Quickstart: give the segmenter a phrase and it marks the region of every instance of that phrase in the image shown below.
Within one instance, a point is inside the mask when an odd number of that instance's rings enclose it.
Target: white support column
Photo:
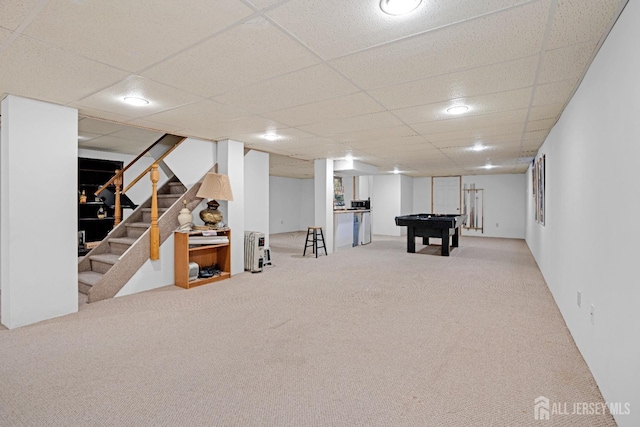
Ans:
[[[314,175],[315,221],[313,225],[322,227],[326,245],[327,253],[332,253],[334,244],[333,201],[334,194],[333,183],[333,161],[326,159],[316,159],[314,162]]]
[[[77,110],[43,102],[8,95],[2,102],[2,120],[0,158],[0,250],[1,322],[10,329],[75,312],[78,308],[77,258],[77,209],[78,205],[77,186],[78,117]]]
[[[244,165],[244,144],[240,142],[229,140],[224,140],[217,143],[218,173],[228,175],[230,180],[234,200],[229,202],[219,201],[221,210],[224,216],[224,221],[231,230],[231,271],[232,275],[244,272],[244,248],[245,214]]]
[[[255,150],[251,150],[244,156],[245,166],[245,229],[251,231],[256,231],[265,233],[265,246],[269,247],[269,220],[270,204],[269,200],[270,196],[269,163],[269,154]]]

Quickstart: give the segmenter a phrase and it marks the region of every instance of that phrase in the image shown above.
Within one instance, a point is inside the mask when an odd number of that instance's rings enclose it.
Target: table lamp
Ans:
[[[233,201],[233,197],[229,178],[227,175],[215,173],[207,173],[195,197],[212,199],[207,203],[208,207],[199,212],[200,217],[207,226],[212,229],[222,228],[225,226],[223,222],[223,214],[218,210],[219,204],[216,200],[220,200]]]

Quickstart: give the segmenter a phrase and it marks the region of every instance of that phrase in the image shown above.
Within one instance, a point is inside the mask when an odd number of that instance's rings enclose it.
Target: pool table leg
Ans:
[[[410,226],[408,227],[407,228],[407,252],[410,253],[415,253],[415,228]]]
[[[456,227],[452,239],[452,247],[458,247],[459,243],[459,227]]]
[[[442,243],[441,256],[448,256],[450,255],[449,236],[449,230],[448,228],[444,228],[443,230],[442,228],[442,233],[441,237],[442,239]]]

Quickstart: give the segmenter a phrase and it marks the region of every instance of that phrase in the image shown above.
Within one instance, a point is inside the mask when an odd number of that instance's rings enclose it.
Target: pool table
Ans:
[[[411,253],[415,253],[415,237],[423,237],[423,245],[429,245],[429,237],[442,238],[442,243],[441,256],[450,256],[450,247],[458,247],[459,239],[459,229],[466,221],[468,215],[454,214],[432,214],[422,213],[395,217],[396,226],[407,226],[407,252]],[[449,239],[452,235],[451,246]]]

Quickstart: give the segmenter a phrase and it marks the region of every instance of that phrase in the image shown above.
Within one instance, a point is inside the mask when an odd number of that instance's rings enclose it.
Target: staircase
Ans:
[[[95,248],[90,252],[79,262],[78,289],[80,293],[87,295],[89,303],[114,297],[149,257],[149,231],[151,223],[151,198],[138,207],[126,220],[122,222]],[[160,230],[160,242],[165,241],[178,226],[177,217],[179,212],[182,208],[182,201],[186,200],[189,209],[193,209],[200,201],[194,197],[200,185],[195,185],[188,192],[183,184],[174,177],[158,190],[158,223]]]

